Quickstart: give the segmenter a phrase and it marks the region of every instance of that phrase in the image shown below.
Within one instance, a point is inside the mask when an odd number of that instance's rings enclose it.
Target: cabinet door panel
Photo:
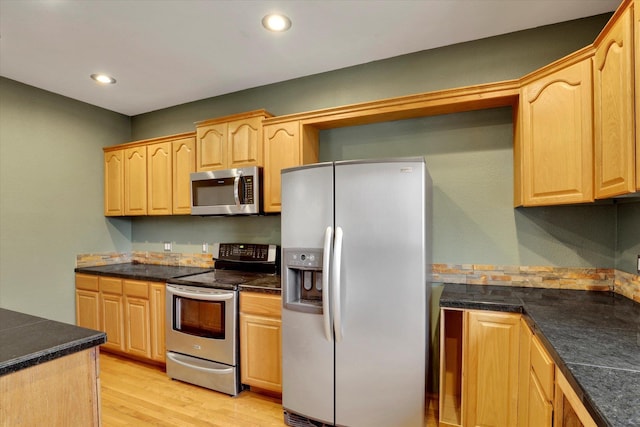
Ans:
[[[124,184],[125,182],[124,199],[125,215],[146,215],[147,211],[147,177],[146,146],[131,148],[125,150],[124,169]]]
[[[141,298],[132,298],[126,297],[125,301],[127,325],[126,328],[126,349],[127,353],[147,358],[151,358],[150,327],[150,318],[149,301]]]
[[[594,60],[595,158],[595,198],[604,198],[632,192],[636,189],[635,168],[635,150],[633,76],[633,56],[631,8],[628,8],[598,44]]]
[[[123,298],[121,295],[102,294],[101,296],[102,308],[101,313],[103,330],[107,335],[107,342],[103,344],[105,348],[125,352],[124,327]]]
[[[157,361],[164,362],[165,360],[165,306],[165,283],[160,284],[152,283],[150,288],[151,294],[150,293],[151,326],[151,358]]]
[[[301,165],[300,150],[300,133],[298,120],[281,124],[265,126],[264,130],[265,134],[265,162],[264,185],[264,210],[267,212],[280,212],[281,208],[281,170],[285,168],[297,166]]]
[[[592,102],[591,60],[589,58],[578,63],[547,76],[527,85],[522,89],[521,108],[523,132],[522,143],[523,164],[522,169],[525,206],[586,202],[593,201]]]
[[[528,427],[551,427],[553,424],[553,406],[551,402],[545,395],[544,391],[539,382],[537,377],[533,371],[530,371],[529,383],[528,408]]]
[[[519,349],[519,314],[468,311],[467,318],[465,369],[466,387],[463,400],[463,410],[466,416],[466,426],[502,426],[507,427],[517,425]]]
[[[633,14],[634,20],[635,21],[633,26],[634,32],[634,43],[635,75],[635,95],[636,127],[640,126],[640,11],[636,8]],[[640,192],[640,132],[636,128],[636,190]]]
[[[232,168],[257,165],[262,167],[262,117],[252,118],[230,122],[228,125],[228,167]]]
[[[94,291],[76,290],[76,323],[78,326],[101,331],[99,319],[99,309],[100,305],[99,300],[99,293]]]
[[[104,216],[120,216],[124,214],[124,162],[123,158],[124,154],[123,150],[104,152]]]
[[[147,158],[148,200],[147,211],[149,215],[168,215],[172,213],[172,159],[171,142],[152,144],[147,147]]]
[[[520,337],[519,350],[520,356],[519,377],[518,412],[518,426],[523,427],[527,427],[529,424],[529,407],[528,403],[529,397],[529,381],[531,369],[530,359],[531,341],[533,334],[523,317],[520,321]]]
[[[282,392],[282,383],[281,320],[273,318],[244,314],[240,313],[241,370],[242,383],[277,392]]]
[[[172,141],[173,169],[173,214],[190,214],[191,210],[191,187],[190,174],[195,171],[196,163],[195,137],[190,137]]]
[[[225,155],[226,153],[226,143],[227,123],[218,124],[201,127],[197,129],[197,148],[196,152],[197,166],[197,171],[203,171],[220,169],[224,169],[227,163]]]

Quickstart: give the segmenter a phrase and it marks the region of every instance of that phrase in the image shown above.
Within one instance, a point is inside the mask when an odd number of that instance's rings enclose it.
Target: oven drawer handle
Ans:
[[[212,294],[191,292],[185,291],[181,289],[177,289],[172,287],[167,287],[167,291],[172,294],[177,296],[201,300],[212,301],[220,301],[232,299],[234,296],[234,292],[224,293],[218,293]]]
[[[167,357],[176,363],[189,368],[199,370],[204,372],[208,372],[220,374],[227,374],[233,372],[233,368],[226,368],[220,369],[208,368],[190,364],[184,362],[175,357],[171,353],[167,353]]]

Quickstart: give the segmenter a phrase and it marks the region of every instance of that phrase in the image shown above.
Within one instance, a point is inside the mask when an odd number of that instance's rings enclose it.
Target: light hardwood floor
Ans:
[[[281,399],[245,390],[235,398],[196,386],[169,379],[161,368],[124,358],[102,351],[100,357],[101,413],[103,427],[132,426],[140,427],[151,426],[183,427],[192,426],[253,427],[284,426]],[[436,426],[437,415],[434,411],[437,401],[430,399],[427,426]]]

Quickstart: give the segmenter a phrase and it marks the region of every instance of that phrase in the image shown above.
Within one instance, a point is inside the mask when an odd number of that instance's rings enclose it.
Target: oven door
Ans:
[[[237,364],[237,353],[236,349],[237,333],[236,315],[237,311],[237,291],[231,291],[183,285],[167,284],[166,296],[167,300],[166,347],[168,352],[175,352],[225,364],[233,366]]]

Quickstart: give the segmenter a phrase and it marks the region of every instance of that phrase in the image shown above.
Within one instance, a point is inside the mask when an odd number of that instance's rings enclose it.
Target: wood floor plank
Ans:
[[[100,356],[101,414],[103,427],[119,427],[123,426],[152,427],[285,427],[281,400],[275,397],[250,391],[242,391],[236,398],[204,388],[170,379],[160,367],[146,364],[121,357],[103,351]],[[437,426],[437,414],[434,410],[437,406],[437,397],[428,400],[427,426]]]

